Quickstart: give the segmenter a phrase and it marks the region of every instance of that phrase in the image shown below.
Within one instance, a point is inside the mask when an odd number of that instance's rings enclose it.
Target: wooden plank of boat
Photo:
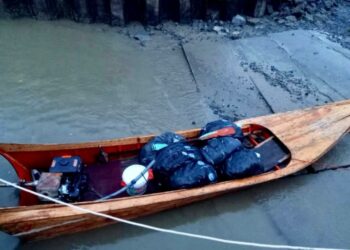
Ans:
[[[186,189],[129,197],[111,199],[103,202],[92,201],[75,203],[78,206],[98,212],[129,219],[151,214],[168,209],[182,206],[197,201],[214,197],[231,191],[274,180],[294,173],[303,169],[317,160],[334,146],[339,139],[349,130],[350,120],[350,100],[323,106],[279,114],[265,116],[243,120],[238,123],[243,124],[257,124],[269,129],[289,150],[291,154],[291,159],[288,165],[284,168],[259,175],[245,178],[221,182],[199,188]],[[26,240],[35,240],[47,238],[69,233],[78,232],[102,226],[112,222],[105,219],[97,218],[89,214],[60,205],[52,204],[13,207],[0,209],[0,228],[4,231]],[[27,173],[31,167],[37,166],[41,167],[48,163],[58,153],[68,153],[82,155],[85,162],[93,161],[91,154],[96,154],[101,146],[107,150],[115,150],[120,153],[128,152],[137,150],[154,136],[144,136],[89,143],[49,145],[15,144],[0,144],[0,152],[14,167],[19,175],[28,180]],[[199,130],[179,131],[188,138],[196,137]]]

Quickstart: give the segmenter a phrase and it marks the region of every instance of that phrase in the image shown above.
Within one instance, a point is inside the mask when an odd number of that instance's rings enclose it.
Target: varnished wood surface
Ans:
[[[222,182],[199,188],[166,192],[133,197],[114,199],[103,202],[84,202],[76,204],[84,208],[124,218],[130,219],[185,205],[197,201],[214,197],[218,195],[261,183],[270,181],[298,172],[317,160],[332,148],[343,135],[348,132],[350,125],[350,101],[344,101],[314,108],[283,113],[242,120],[239,124],[258,124],[267,128],[287,146],[291,153],[291,160],[287,167],[282,169],[260,175],[242,179]],[[74,232],[82,231],[102,226],[111,223],[109,220],[94,217],[83,212],[59,205],[51,204],[45,205],[24,206],[0,209],[0,227],[3,231],[20,237],[26,240],[36,240]],[[62,150],[95,147],[101,145],[114,146],[119,143],[146,142],[150,137],[145,136],[99,142],[58,145],[1,144],[0,149],[4,152],[12,153],[31,152],[50,150]],[[181,131],[189,137],[195,137],[199,130]]]

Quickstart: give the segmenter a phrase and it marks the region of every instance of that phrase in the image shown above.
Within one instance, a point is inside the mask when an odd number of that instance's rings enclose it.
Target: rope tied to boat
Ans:
[[[232,240],[224,239],[216,237],[197,234],[184,232],[175,230],[162,228],[145,224],[132,221],[113,216],[88,209],[69,203],[64,202],[47,196],[36,192],[0,178],[0,182],[12,187],[39,197],[43,198],[60,205],[66,206],[78,211],[91,214],[96,216],[106,218],[118,222],[138,227],[155,231],[165,233],[187,237],[205,240],[227,244],[239,246],[246,246],[259,248],[280,249],[305,250],[344,250],[346,249],[334,248],[325,248],[313,247],[295,246],[283,245],[269,244],[250,242]]]

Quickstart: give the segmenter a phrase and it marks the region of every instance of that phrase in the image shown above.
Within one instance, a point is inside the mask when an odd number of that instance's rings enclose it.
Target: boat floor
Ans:
[[[122,174],[125,168],[129,165],[139,163],[136,157],[121,161],[119,160],[112,160],[107,163],[97,163],[86,167],[86,172],[88,179],[88,184],[84,193],[83,191],[82,201],[89,201],[96,200],[100,198],[110,194],[124,187],[121,185],[122,179]],[[151,193],[159,191],[155,187],[152,182],[148,182],[147,192]],[[120,197],[124,197],[128,195],[125,193],[118,196]]]
[[[96,163],[86,167],[86,172],[88,179],[88,184],[86,190],[83,192],[82,201],[89,201],[96,200],[110,194],[123,187],[121,184],[122,180],[121,176],[125,168],[133,164],[138,164],[138,157],[133,157],[123,160],[112,160],[107,163]],[[269,171],[275,166],[279,168],[286,166],[290,155],[287,148],[276,138],[273,136],[265,140],[255,147],[255,151],[260,154],[262,161],[261,163],[267,173]],[[147,193],[155,193],[165,191],[164,188],[160,188],[157,183],[152,180],[148,182],[147,189]],[[118,197],[123,197],[127,196],[126,191]]]
[[[99,163],[86,167],[86,171],[88,179],[88,185],[86,190],[83,194],[82,200],[84,201],[95,200],[111,193],[121,188],[121,177],[123,169],[122,162],[117,160],[106,163]]]

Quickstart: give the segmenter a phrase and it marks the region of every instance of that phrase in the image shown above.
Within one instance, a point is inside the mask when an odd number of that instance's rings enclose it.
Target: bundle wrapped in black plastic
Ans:
[[[170,176],[169,185],[172,189],[187,188],[194,187],[198,187],[217,182],[217,174],[213,166],[205,163],[202,161],[197,161],[183,166],[179,168]]]
[[[227,137],[221,137],[210,139],[207,144],[201,150],[201,152],[203,156],[207,162],[213,165],[216,165],[221,163],[232,153],[237,150],[238,150],[242,147],[242,143],[237,139],[231,137],[225,136]]]
[[[143,147],[140,152],[139,159],[140,163],[146,165],[148,165],[151,161],[155,159],[158,152],[164,148],[172,144],[185,141],[185,139],[183,136],[176,134],[172,132],[166,132],[156,137],[150,141],[145,145]]]
[[[205,162],[204,164],[202,154],[198,148],[188,144],[182,136],[169,132],[167,132],[153,139],[142,148],[139,157],[142,164],[146,165],[154,159],[155,159],[155,163],[153,167],[154,178],[157,183],[167,188],[175,189],[180,188],[186,188],[202,186],[217,181],[217,174],[213,166]]]
[[[259,154],[252,150],[247,149],[243,148],[235,152],[227,159],[221,167],[221,172],[223,176],[229,179],[233,179],[246,177],[255,175],[260,174],[264,172],[264,170],[260,163],[261,162]]]
[[[222,129],[231,127],[235,133],[231,135],[223,136],[215,138],[208,140],[206,145],[201,149],[201,152],[207,162],[213,165],[217,165],[220,164],[227,159],[228,156],[235,151],[241,149],[242,145],[240,141],[244,136],[241,128],[235,124],[226,120],[216,120],[205,125],[200,132],[200,136],[214,132]]]
[[[202,159],[199,149],[195,147],[189,145],[185,143],[176,143],[170,145],[159,152],[156,158],[156,161],[153,170],[156,176],[163,177],[171,176],[179,167],[194,163]]]

